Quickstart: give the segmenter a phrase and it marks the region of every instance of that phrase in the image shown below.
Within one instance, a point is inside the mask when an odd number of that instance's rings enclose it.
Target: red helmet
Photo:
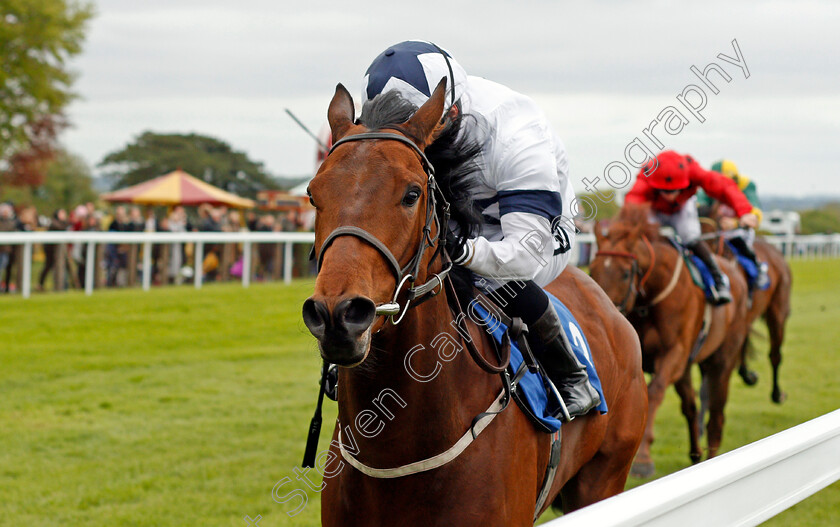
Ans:
[[[694,162],[692,158],[688,156],[684,156],[673,151],[665,151],[660,154],[655,161],[651,161],[643,168],[642,175],[652,169],[654,171],[648,175],[648,182],[650,186],[658,190],[681,190],[690,186],[689,169],[689,165]]]

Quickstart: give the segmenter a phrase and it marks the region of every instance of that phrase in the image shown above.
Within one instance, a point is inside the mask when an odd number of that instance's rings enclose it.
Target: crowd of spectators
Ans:
[[[159,208],[118,205],[107,211],[99,209],[92,203],[81,204],[69,210],[63,208],[54,211],[51,216],[40,215],[33,206],[17,207],[10,203],[0,203],[0,232],[48,230],[53,231],[168,232],[236,232],[240,231],[281,232],[313,230],[314,216],[296,210],[274,213],[248,211],[243,214],[238,210],[220,206],[203,205],[189,211],[182,206]],[[45,244],[37,249],[43,256],[43,265],[38,275],[37,290],[43,290],[48,277],[52,272],[54,281],[59,266],[65,283],[55,288],[84,287],[87,264],[87,244],[77,243],[61,247],[57,244]],[[193,244],[154,244],[152,248],[152,276],[155,283],[181,283],[192,275],[195,267]],[[133,272],[138,272],[138,255],[142,247],[135,244],[107,244],[99,261],[106,286],[113,287],[127,285]],[[206,244],[202,264],[205,279],[210,281],[229,276],[242,277],[242,248],[240,244]],[[21,245],[0,244],[0,292],[9,292],[15,289],[16,252]],[[262,279],[275,275],[279,265],[277,244],[258,244],[255,252],[257,266],[255,279]],[[296,256],[304,248],[295,246]]]

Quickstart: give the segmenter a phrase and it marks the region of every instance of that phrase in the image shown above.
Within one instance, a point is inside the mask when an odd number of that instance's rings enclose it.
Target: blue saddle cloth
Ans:
[[[691,262],[694,266],[700,276],[701,284],[697,284],[702,287],[705,296],[709,301],[714,299],[713,291],[715,284],[713,276],[704,262],[696,255],[692,253],[689,257]]]
[[[739,251],[735,245],[734,245],[728,241],[726,242],[730,249],[736,257],[738,262],[744,271],[747,278],[747,282],[751,290],[756,288],[759,271],[754,261]],[[761,290],[765,290],[770,287],[770,282],[768,279],[761,289]]]
[[[532,412],[546,428],[553,432],[558,430],[562,424],[560,420],[552,416],[559,409],[559,403],[553,393],[548,391],[540,373],[533,373],[527,370],[517,385],[517,389],[529,406]],[[581,328],[571,313],[562,302],[551,294],[546,292],[562,323],[574,351],[578,359],[586,368],[590,382],[595,390],[600,394],[601,402],[597,407],[598,411],[603,414],[607,412],[607,404],[598,375],[591,357],[590,348]],[[497,342],[501,342],[507,327],[489,314],[480,303],[475,302],[475,311],[483,320],[485,329],[492,334]],[[511,356],[510,363],[513,371],[517,371],[524,361],[523,356],[516,343],[511,342]]]

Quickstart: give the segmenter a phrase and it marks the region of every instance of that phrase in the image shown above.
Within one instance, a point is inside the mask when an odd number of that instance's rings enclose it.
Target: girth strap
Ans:
[[[690,354],[688,364],[692,364],[698,355],[700,350],[705,342],[710,330],[711,324],[713,317],[713,307],[708,301],[705,305],[704,312],[703,324]]]
[[[544,477],[542,487],[535,506],[534,522],[536,522],[540,512],[546,501],[555,478],[560,459],[561,447],[561,430],[559,430],[552,435],[549,460]]]

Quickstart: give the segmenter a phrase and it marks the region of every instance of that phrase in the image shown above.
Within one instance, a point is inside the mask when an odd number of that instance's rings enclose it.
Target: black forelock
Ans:
[[[399,93],[394,91],[390,91],[378,95],[363,105],[361,115],[359,119],[360,123],[370,130],[377,130],[390,125],[397,125],[406,122],[418,109],[415,105],[401,97]]]
[[[474,119],[471,115],[464,116],[459,113],[458,118],[430,145],[425,149],[425,153],[435,170],[435,177],[439,186],[450,205],[451,218],[457,224],[459,232],[458,244],[463,244],[466,239],[476,234],[483,221],[481,212],[475,203],[473,197],[478,181],[475,175],[479,168],[477,158],[482,146],[470,140],[463,134],[458,134],[466,119]],[[368,129],[375,130],[405,123],[418,110],[417,106],[403,98],[399,93],[392,91],[381,94],[364,104],[359,122]]]

